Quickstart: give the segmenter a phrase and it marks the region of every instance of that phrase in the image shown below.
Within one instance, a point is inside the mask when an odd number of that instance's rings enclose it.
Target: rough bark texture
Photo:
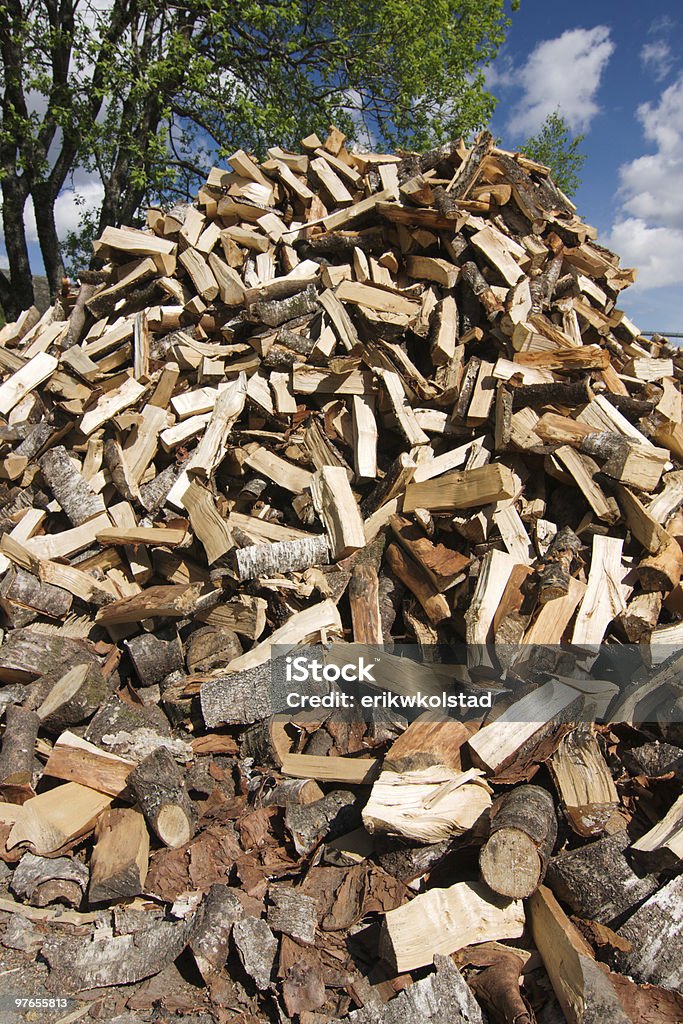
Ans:
[[[167,748],[160,747],[141,762],[129,776],[128,782],[150,827],[164,844],[171,847],[179,847],[188,842],[193,834],[196,815],[194,806],[187,792],[180,770]]]
[[[583,917],[612,926],[653,893],[657,887],[657,881],[654,875],[637,876],[624,854],[629,846],[629,837],[624,831],[618,833],[569,852],[562,853],[552,859],[547,871],[547,883],[557,897],[570,907],[573,912]]]
[[[35,765],[35,743],[40,723],[39,716],[33,711],[26,710],[15,705],[10,705],[5,711],[5,729],[0,750],[0,792],[6,801],[22,803],[34,795],[33,784]]]
[[[553,800],[549,793],[538,786],[518,786],[493,809],[491,823],[491,835],[480,854],[480,868],[483,878],[494,891],[514,899],[527,898],[543,880],[545,870],[557,837],[557,822]]]
[[[86,481],[74,465],[64,446],[57,446],[44,454],[40,461],[41,472],[52,492],[74,526],[78,526],[102,512],[105,507],[102,497],[91,492]]]

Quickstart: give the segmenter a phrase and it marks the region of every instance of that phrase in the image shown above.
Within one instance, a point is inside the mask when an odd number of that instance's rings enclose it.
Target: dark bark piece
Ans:
[[[306,856],[324,839],[329,840],[351,830],[360,824],[360,813],[356,805],[356,797],[351,791],[335,790],[314,803],[306,805],[292,805],[287,808],[285,815],[285,825],[291,836],[297,853],[301,856]]]
[[[151,481],[140,488],[140,500],[145,509],[151,514],[157,512],[164,503],[168,494],[180,475],[182,467],[172,464],[168,466]],[[132,499],[123,494],[127,501]]]
[[[15,705],[9,705],[5,713],[5,729],[0,750],[0,795],[6,802],[22,804],[36,794],[33,783],[36,765],[34,749],[41,718],[34,711],[26,710]]]
[[[616,954],[619,968],[638,982],[658,985],[666,989],[680,990],[683,982],[683,874],[671,881],[648,899],[628,920],[618,931],[619,935],[632,943],[632,952]]]
[[[166,846],[177,848],[188,842],[193,834],[196,815],[194,806],[186,790],[182,775],[168,748],[160,747],[144,759],[128,776],[128,783],[151,829]]]
[[[194,914],[180,921],[150,920],[149,926],[132,933],[105,936],[102,932],[75,941],[73,937],[53,936],[43,944],[42,953],[50,967],[52,980],[60,992],[71,993],[86,989],[131,984],[158,973],[179,956],[186,945],[194,924]]]
[[[221,970],[225,965],[229,951],[229,941],[234,925],[245,917],[243,906],[232,888],[224,884],[216,884],[211,887],[202,904],[197,921],[190,938],[189,946],[202,976],[207,983],[211,975]]]
[[[435,955],[434,960],[435,972],[407,987],[395,998],[380,1004],[370,1003],[348,1014],[345,1020],[352,1024],[414,1024],[418,1021],[433,1024],[484,1024],[482,1013],[464,978],[450,957]]]
[[[209,728],[225,724],[249,725],[269,717],[273,712],[271,689],[271,676],[273,669],[271,663],[268,663],[216,678],[202,684],[200,691],[201,710],[205,725]]]
[[[236,633],[226,628],[215,628],[211,626],[205,626],[195,630],[190,636],[186,644],[185,659],[188,671],[192,674],[212,673],[226,668],[231,661],[243,653],[242,645]]]
[[[54,433],[55,429],[50,423],[42,422],[35,425],[23,441],[15,450],[14,454],[31,460],[36,456]]]
[[[406,588],[400,580],[391,572],[386,569],[380,572],[378,590],[382,635],[385,643],[391,643],[394,624],[401,607]]]
[[[88,868],[78,860],[69,857],[49,858],[36,856],[27,851],[13,872],[10,888],[15,895],[28,901],[32,906],[43,907],[55,902],[60,902],[72,907],[79,906],[88,884],[89,874]]]
[[[546,384],[533,384],[517,386],[512,389],[513,403],[513,409],[516,411],[522,408],[555,404],[576,407],[586,404],[592,399],[588,382],[578,383],[569,383],[555,382]]]
[[[101,496],[92,493],[85,479],[74,465],[64,446],[57,446],[47,451],[40,460],[41,472],[54,496],[74,526],[78,526],[105,510],[104,502]]]
[[[554,537],[548,549],[545,559],[545,564],[539,572],[539,586],[538,599],[540,604],[544,604],[568,594],[572,567],[582,548],[582,542],[569,527],[563,527]]]
[[[534,1024],[534,1016],[530,1006],[523,998],[520,992],[520,978],[523,965],[522,959],[514,955],[501,955],[499,960],[472,978],[470,983],[476,998],[493,1020],[502,1024]]]
[[[169,640],[163,639],[151,633],[146,633],[125,642],[127,647],[136,673],[141,686],[145,687],[159,683],[173,672],[182,671],[184,667],[183,651],[181,642],[177,635]]]
[[[630,843],[628,835],[624,832],[619,832],[570,852],[561,853],[550,860],[546,877],[546,883],[560,900],[569,906],[574,914],[611,926],[656,891],[658,882],[654,875],[639,876],[631,867],[625,855]]]
[[[315,940],[318,912],[316,900],[293,888],[279,885],[270,887],[268,895],[270,902],[267,913],[267,922],[271,929],[289,936],[307,945],[313,945]]]
[[[384,549],[385,538],[381,536],[353,557],[353,566],[349,583],[349,601],[351,612],[354,642],[368,644],[382,644],[383,638],[379,594],[379,569]]]
[[[233,927],[233,940],[240,960],[245,971],[252,979],[261,993],[269,987],[277,953],[278,943],[264,919],[247,916],[236,922]]]
[[[90,863],[91,873],[88,897],[90,904],[94,904],[132,898],[140,894],[143,890],[147,874],[149,857],[149,836],[143,815],[133,808],[109,808],[101,814],[96,827],[96,841]]]
[[[103,450],[103,457],[104,463],[109,471],[113,485],[124,500],[132,503],[141,498],[139,489],[130,472],[125,460],[121,446],[115,438],[107,438],[104,443]],[[157,478],[146,486],[150,487],[156,483]]]
[[[479,864],[483,879],[495,892],[513,899],[527,898],[541,884],[557,835],[557,823],[553,799],[547,791],[532,785],[522,785],[512,790],[492,811],[490,838],[480,852]]]
[[[625,752],[622,756],[622,760],[626,768],[634,775],[644,775],[650,778],[655,778],[673,773],[677,779],[683,780],[683,750],[679,747],[663,742],[655,741]]]
[[[378,862],[384,870],[405,884],[433,871],[456,849],[453,838],[435,844],[410,846],[402,846],[378,854]]]

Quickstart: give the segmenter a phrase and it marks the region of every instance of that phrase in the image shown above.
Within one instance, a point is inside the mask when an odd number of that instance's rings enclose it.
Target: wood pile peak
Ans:
[[[635,280],[554,184],[547,168],[495,146],[489,132],[424,154],[355,152],[334,127],[326,139],[308,136],[297,153],[273,146],[264,161],[239,150],[211,173],[194,202],[148,210],[143,227],[107,227],[95,245],[96,262],[41,315],[33,308],[0,329],[0,943],[16,964],[50,992],[86,1000],[81,1017],[265,1022],[402,1024],[416,1019],[503,1024],[682,1021],[683,695],[678,649],[683,633],[683,358],[663,337],[646,338],[618,307],[619,293]],[[352,650],[376,659],[376,693],[459,692],[457,715],[312,710],[284,721],[271,680],[272,657],[313,644],[334,667]],[[606,650],[628,659],[631,646],[642,666],[615,685]],[[466,644],[466,665],[444,664],[443,650]],[[404,643],[421,652],[417,663],[402,655]]]

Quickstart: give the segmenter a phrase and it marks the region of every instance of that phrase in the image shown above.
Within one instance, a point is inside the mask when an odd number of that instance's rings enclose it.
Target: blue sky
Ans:
[[[621,294],[620,304],[642,329],[683,332],[683,30],[683,4],[653,0],[647,3],[575,0],[567,4],[537,0],[522,0],[505,45],[490,74],[490,89],[499,99],[492,126],[507,148],[512,149],[537,129],[546,113],[559,108],[575,130],[587,133],[583,148],[588,155],[581,188],[575,198],[581,217],[598,228],[600,241],[613,247],[621,256],[623,265],[639,267],[639,283]]]

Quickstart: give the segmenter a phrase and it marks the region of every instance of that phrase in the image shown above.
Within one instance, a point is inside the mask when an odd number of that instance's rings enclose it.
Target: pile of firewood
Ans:
[[[676,648],[683,636],[683,416],[681,355],[662,338],[646,339],[614,303],[634,277],[597,239],[542,166],[494,147],[490,134],[419,156],[350,152],[334,128],[324,142],[310,135],[300,156],[274,147],[260,164],[240,150],[211,174],[195,203],[148,211],[146,229],[107,228],[95,247],[97,263],[41,317],[34,308],[0,331],[0,600],[4,629],[0,655],[0,857],[8,867],[0,909],[0,945],[39,958],[54,993],[75,993],[100,1018],[104,992],[119,1013],[200,1013],[214,1021],[484,1022],[680,1022],[683,1018],[683,687]],[[382,686],[397,693],[429,675],[471,695],[494,689],[494,708],[445,716],[319,711],[288,720],[274,714],[270,654],[312,643],[333,658],[345,642],[381,652]],[[603,646],[637,645],[644,667],[619,684],[591,668]],[[472,664],[450,671],[440,651],[467,643]],[[401,644],[418,645],[423,664],[402,658]]]

